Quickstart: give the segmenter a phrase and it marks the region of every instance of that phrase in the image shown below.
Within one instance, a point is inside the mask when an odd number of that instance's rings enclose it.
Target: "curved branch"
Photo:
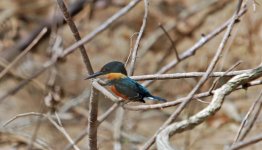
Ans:
[[[225,96],[229,95],[232,91],[236,90],[238,86],[243,85],[253,80],[262,76],[262,64],[261,66],[246,73],[241,74],[234,77],[225,84],[220,88],[216,90],[215,90],[213,98],[211,103],[204,109],[193,116],[186,120],[185,120],[171,124],[159,133],[156,139],[158,149],[172,150],[173,149],[170,144],[169,141],[169,137],[177,133],[183,132],[183,131],[191,129],[195,127],[203,122],[209,117],[215,114],[221,107],[223,103]]]

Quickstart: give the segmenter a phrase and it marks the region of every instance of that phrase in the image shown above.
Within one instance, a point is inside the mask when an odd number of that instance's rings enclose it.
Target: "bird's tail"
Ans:
[[[153,96],[153,95],[149,97],[144,97],[144,100],[155,100],[163,102],[166,102],[167,100],[163,98],[157,96]]]

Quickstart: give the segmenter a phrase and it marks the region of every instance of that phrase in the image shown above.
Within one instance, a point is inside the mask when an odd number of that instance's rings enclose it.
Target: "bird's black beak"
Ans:
[[[99,71],[91,75],[88,75],[85,79],[85,80],[89,79],[94,78],[96,77],[104,74],[104,72]]]

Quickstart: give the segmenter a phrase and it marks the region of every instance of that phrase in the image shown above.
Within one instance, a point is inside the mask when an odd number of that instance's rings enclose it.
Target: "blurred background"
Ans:
[[[31,112],[37,112],[46,113],[50,111],[48,104],[49,99],[55,99],[55,109],[61,119],[63,126],[73,139],[85,131],[87,126],[88,108],[91,81],[83,80],[87,73],[79,51],[77,50],[46,70],[28,84],[14,93],[10,93],[0,104],[0,149],[27,149],[33,135],[37,135],[34,147],[40,149],[64,149],[69,142],[47,119],[31,115],[18,118],[3,128],[4,123],[16,115]],[[58,19],[61,14],[55,0],[38,1],[34,0],[0,0],[0,71],[7,66],[26,48],[25,43],[44,26],[48,26],[48,31],[27,54],[20,59],[0,80],[0,96],[4,95],[42,68],[44,63],[49,60],[57,53],[73,44],[75,40],[73,35],[68,26]],[[172,61],[177,59],[170,41],[158,25],[163,25],[174,41],[177,50],[180,55],[192,46],[204,36],[218,28],[231,17],[236,7],[238,0],[149,0],[149,11],[146,28],[139,47],[137,61],[134,75],[140,75],[153,74]],[[222,149],[233,141],[243,118],[252,104],[257,98],[262,87],[258,85],[244,90],[239,90],[228,96],[221,110],[215,115],[194,129],[179,134],[172,137],[172,142],[176,147],[187,150]],[[93,67],[96,72],[106,63],[113,60],[125,62],[134,44],[143,20],[144,10],[143,0],[128,13],[116,21],[107,29],[85,45]],[[261,8],[262,0],[255,0],[258,4],[254,12],[252,2],[248,2],[248,10],[236,25],[233,31],[215,71],[225,71],[239,61],[243,62],[234,70],[241,70],[254,68],[260,64],[262,59],[262,17]],[[176,108],[175,106],[163,109],[143,111],[124,110],[124,117],[118,118],[116,111],[112,113],[98,128],[98,145],[101,150],[114,149],[114,126],[119,119],[123,119],[121,135],[122,149],[137,149],[148,140]],[[86,36],[119,10],[130,2],[129,0],[98,0],[91,8],[90,1],[86,0],[76,10],[73,19],[82,37]],[[202,47],[192,56],[171,69],[166,73],[199,72],[205,71],[221,41],[223,34],[219,34]],[[179,79],[159,80],[148,86],[149,90],[156,95],[163,97],[171,101],[187,96],[200,78],[188,78],[186,79]],[[180,116],[178,120],[183,120],[199,111],[209,104],[193,100]],[[104,113],[114,103],[100,93],[99,98],[99,115]],[[248,136],[256,135],[262,128],[260,115]],[[211,77],[198,92],[204,92],[208,90],[215,79]],[[86,137],[78,143],[79,149],[86,149],[88,138]],[[75,0],[64,1],[69,8],[74,8]],[[245,149],[260,149],[262,144],[257,143]],[[213,96],[200,99],[209,102]],[[221,85],[229,79],[224,77]],[[129,105],[141,105],[138,103],[132,103]]]

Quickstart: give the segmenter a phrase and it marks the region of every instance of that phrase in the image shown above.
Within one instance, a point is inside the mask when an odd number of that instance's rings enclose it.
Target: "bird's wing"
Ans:
[[[141,90],[140,92],[141,88],[140,85],[135,81],[134,80],[127,77],[128,78],[123,78],[119,80],[115,84],[115,88],[116,86],[117,91],[124,95],[125,95],[132,100],[133,99],[142,99],[143,97],[143,95],[141,95]]]

